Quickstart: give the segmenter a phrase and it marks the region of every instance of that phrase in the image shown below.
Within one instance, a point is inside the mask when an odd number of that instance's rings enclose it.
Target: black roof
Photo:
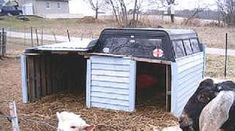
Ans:
[[[196,32],[192,30],[188,29],[175,29],[155,28],[107,28],[102,31],[95,49],[95,52],[100,53],[129,56],[144,58],[157,59],[171,61],[175,61],[175,54],[172,41],[176,40],[180,40],[189,39],[193,38],[198,40],[198,37]],[[155,57],[157,56],[153,53],[160,50],[165,55],[157,57]]]

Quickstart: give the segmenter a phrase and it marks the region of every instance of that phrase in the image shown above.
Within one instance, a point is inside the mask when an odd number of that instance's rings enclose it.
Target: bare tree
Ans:
[[[99,10],[101,9],[104,4],[104,0],[83,0],[89,3],[91,7],[91,9],[95,11],[95,19],[98,19]]]
[[[131,10],[132,15],[133,15],[132,19],[129,24],[131,27],[136,27],[139,20],[139,16],[141,12],[140,10],[141,10],[143,2],[143,0],[134,0],[134,6],[133,10]]]
[[[174,23],[174,17],[175,11],[174,10],[175,0],[149,0],[149,3],[155,3],[153,4],[157,6],[157,8],[167,7],[167,15],[169,15],[171,19],[171,22]]]
[[[226,24],[231,25],[235,25],[235,0],[217,0],[217,3],[218,9],[223,18],[223,20]]]
[[[128,17],[126,3],[125,4],[124,0],[106,0],[106,5],[110,6],[112,9],[115,16],[116,20],[120,25],[125,26],[127,25],[128,21]]]
[[[185,24],[187,25],[189,21],[193,19],[195,16],[201,12],[202,12],[206,9],[204,8],[203,8],[197,7],[199,8],[195,8],[193,14],[186,19]]]

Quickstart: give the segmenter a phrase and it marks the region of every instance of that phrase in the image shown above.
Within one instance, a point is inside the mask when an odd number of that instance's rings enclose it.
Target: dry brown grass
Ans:
[[[213,55],[209,55],[207,56],[206,71],[206,76],[210,77],[219,78],[224,78],[224,66],[225,60],[224,56]],[[230,79],[235,81],[235,57],[229,56],[231,57],[228,57],[227,74],[227,79]]]
[[[101,20],[95,20],[90,17],[79,19],[47,19],[37,18],[31,17],[29,22],[24,22],[17,20],[13,17],[4,17],[4,20],[0,20],[1,27],[10,28],[17,31],[26,32],[30,32],[30,27],[36,27],[40,33],[43,28],[45,34],[67,35],[66,32],[67,28],[69,30],[71,37],[82,37],[80,36],[89,37],[98,37],[100,33],[104,28],[111,27],[120,27],[115,22],[112,17],[101,17]],[[181,28],[192,29],[197,32],[202,43],[206,43],[207,47],[212,47],[223,48],[225,44],[225,33],[228,33],[228,42],[229,48],[235,49],[235,28],[231,27],[224,27],[210,26],[211,21],[199,20],[200,19],[193,20],[192,24],[184,25],[184,18],[177,18],[175,23],[173,24],[169,22],[169,18],[165,16],[163,19],[159,16],[145,15],[147,16],[140,16],[140,20],[142,24],[141,27],[153,27],[162,26],[165,28]]]

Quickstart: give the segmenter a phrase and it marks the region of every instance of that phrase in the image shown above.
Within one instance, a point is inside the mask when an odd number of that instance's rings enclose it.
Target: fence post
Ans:
[[[36,27],[35,32],[37,44],[35,45],[39,46],[39,42],[38,33],[38,31]]]
[[[3,34],[1,30],[0,35],[0,57],[4,56],[3,55]],[[3,28],[2,29],[3,31]]]
[[[71,41],[70,36],[69,30],[67,28],[67,34],[69,42]]]
[[[11,120],[13,131],[20,131],[19,128],[18,122],[18,118],[17,114],[16,105],[15,101],[9,103],[10,113],[11,118],[12,122]]]
[[[34,46],[33,39],[33,27],[31,27],[31,46],[33,47]]]
[[[43,45],[43,29],[42,27],[41,36],[41,45]]]
[[[56,36],[54,32],[52,32],[55,40],[55,43],[57,43],[57,41]]]
[[[226,32],[225,39],[225,59],[224,72],[224,76],[226,79],[227,73],[227,57],[228,43],[228,35]]]

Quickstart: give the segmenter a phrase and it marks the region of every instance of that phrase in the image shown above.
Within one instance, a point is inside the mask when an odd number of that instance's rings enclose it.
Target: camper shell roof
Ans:
[[[98,40],[90,39],[86,39],[78,41],[71,42],[67,42],[51,45],[44,45],[36,47],[26,49],[24,53],[40,53],[47,52],[45,53],[56,52],[66,52],[73,53],[82,52],[82,54],[88,54],[92,53],[110,55],[126,56],[131,57],[152,59],[168,61],[174,61],[178,58],[204,51],[203,50],[202,46],[199,41],[197,33],[195,31],[187,29],[176,29],[154,28],[107,28],[102,31],[100,35]]]

